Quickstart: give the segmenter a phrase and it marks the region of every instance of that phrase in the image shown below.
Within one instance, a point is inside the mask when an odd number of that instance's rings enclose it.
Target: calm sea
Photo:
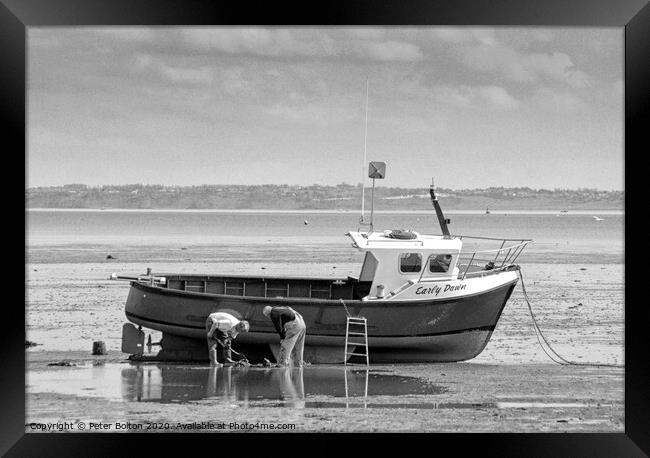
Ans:
[[[183,211],[179,212],[161,211],[72,211],[30,210],[27,214],[27,229],[28,245],[80,243],[85,242],[125,242],[147,240],[153,243],[167,241],[208,243],[226,237],[343,237],[346,232],[359,229],[359,215],[355,213],[293,212],[221,212]],[[595,219],[592,214],[556,214],[550,213],[535,213],[481,214],[448,214],[451,219],[450,231],[455,234],[511,238],[529,238],[541,243],[556,242],[573,242],[596,243],[603,241],[622,244],[624,232],[624,214],[600,214],[601,222]],[[410,229],[429,234],[440,234],[435,213],[425,213],[375,214],[375,230],[394,229]]]
[[[293,244],[303,246],[329,246],[337,250],[349,248],[349,240],[344,234],[360,228],[358,213],[331,212],[189,211],[169,211],[29,210],[27,214],[27,251],[32,262],[57,262],[51,255],[53,249],[64,255],[58,262],[85,262],[84,250],[117,250],[129,248],[132,256],[134,247],[157,249],[181,247],[189,249],[205,246],[236,247],[276,244],[286,250]],[[530,239],[535,241],[525,251],[530,254],[543,253],[545,262],[554,255],[563,256],[567,262],[575,262],[585,256],[593,257],[592,262],[622,262],[624,249],[624,214],[611,212],[570,214],[546,212],[526,213],[519,212],[495,214],[467,213],[450,213],[446,216],[451,218],[450,231],[456,235]],[[410,229],[427,234],[439,234],[440,230],[434,211],[427,213],[375,213],[375,229]],[[69,260],[64,252],[75,253]],[[467,240],[466,246],[475,249]]]

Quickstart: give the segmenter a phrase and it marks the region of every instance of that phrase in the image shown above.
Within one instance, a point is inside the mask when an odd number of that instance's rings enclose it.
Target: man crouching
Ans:
[[[239,354],[231,348],[232,340],[235,339],[240,332],[248,332],[250,328],[248,321],[241,321],[229,313],[221,312],[216,312],[209,315],[206,321],[207,339],[209,353],[210,365],[220,367],[224,364],[229,365],[233,364],[232,353]],[[218,345],[221,349],[221,358],[224,363],[220,363],[217,358],[217,349]]]

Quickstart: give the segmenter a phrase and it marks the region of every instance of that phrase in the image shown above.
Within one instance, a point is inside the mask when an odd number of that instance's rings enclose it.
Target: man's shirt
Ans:
[[[291,308],[287,307],[274,307],[270,313],[270,317],[277,331],[282,339],[286,338],[285,337],[284,325],[288,322],[293,321],[296,317],[295,313]]]
[[[225,333],[229,333],[233,339],[238,335],[238,331],[233,328],[241,321],[229,314],[224,312],[216,312],[209,315],[207,319],[208,322],[212,322],[211,328],[208,333],[208,337],[212,337],[214,333],[217,329]]]

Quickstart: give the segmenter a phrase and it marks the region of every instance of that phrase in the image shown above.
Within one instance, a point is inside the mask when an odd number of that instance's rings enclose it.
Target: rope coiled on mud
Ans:
[[[521,280],[522,289],[527,306],[531,316],[538,343],[546,355],[554,362],[561,365],[587,366],[596,367],[611,367],[622,368],[626,366],[622,365],[601,363],[592,363],[569,361],[557,353],[552,347],[541,331],[534,314],[527,293],[524,281],[523,275],[520,268],[517,268],[518,274]],[[549,350],[548,352],[542,343],[542,341],[545,343]]]

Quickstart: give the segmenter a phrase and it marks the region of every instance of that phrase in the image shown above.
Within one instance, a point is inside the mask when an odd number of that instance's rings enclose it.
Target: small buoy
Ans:
[[[308,225],[308,221],[306,220],[304,220],[304,225]]]
[[[93,344],[92,351],[92,355],[106,355],[107,353],[105,343],[102,341],[94,341]]]

